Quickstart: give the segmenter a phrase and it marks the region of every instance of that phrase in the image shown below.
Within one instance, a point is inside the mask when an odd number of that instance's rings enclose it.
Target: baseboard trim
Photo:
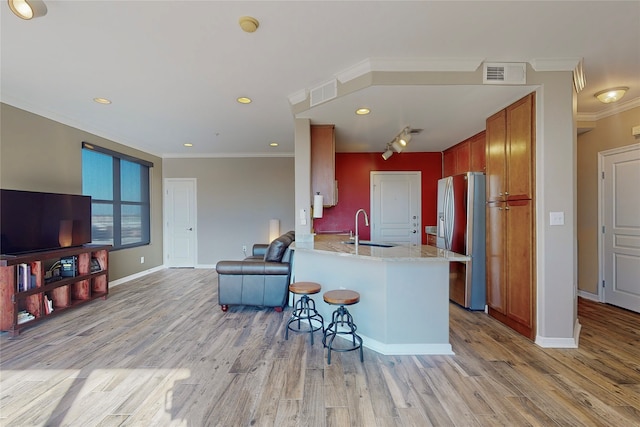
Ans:
[[[389,356],[394,355],[455,355],[450,344],[448,343],[435,343],[413,344],[386,344],[373,339],[359,333],[357,334],[363,339],[363,346],[380,354]],[[342,335],[338,335],[339,338],[346,339],[350,339],[347,337]],[[339,330],[343,330],[342,328],[338,328]]]
[[[143,277],[154,272],[162,270],[166,268],[164,265],[156,267],[136,273],[132,275],[128,276],[109,282],[109,287],[111,288],[138,278]]]
[[[599,295],[584,291],[580,290],[578,290],[577,295],[580,297],[596,302],[601,302],[599,298]]]
[[[561,338],[545,337],[537,336],[535,342],[539,346],[545,348],[578,348],[579,342],[579,337],[581,329],[581,325],[577,318],[574,324],[574,328],[573,337],[569,338]]]

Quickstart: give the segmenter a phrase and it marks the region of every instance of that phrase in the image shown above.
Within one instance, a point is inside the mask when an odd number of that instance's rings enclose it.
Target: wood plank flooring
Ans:
[[[27,329],[18,337],[10,340],[6,332],[0,335],[0,426],[11,426],[391,426],[640,426],[640,315],[606,305],[580,300],[579,316],[582,327],[579,349],[542,349],[484,314],[451,306],[451,342],[456,356],[383,356],[365,348],[363,365],[356,352],[334,353],[329,366],[319,338],[312,347],[306,335],[292,333],[285,342],[283,329],[290,312],[236,306],[223,313],[217,304],[217,281],[214,270],[167,269],[113,288],[107,301],[98,300]]]

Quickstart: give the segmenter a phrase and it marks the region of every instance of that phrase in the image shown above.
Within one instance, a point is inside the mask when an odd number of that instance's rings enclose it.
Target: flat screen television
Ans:
[[[0,254],[11,255],[83,245],[91,242],[91,196],[0,189]]]

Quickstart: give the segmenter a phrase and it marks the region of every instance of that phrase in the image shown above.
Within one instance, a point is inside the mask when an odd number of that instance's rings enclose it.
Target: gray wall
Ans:
[[[162,255],[162,159],[154,156],[23,110],[1,103],[0,108],[0,187],[8,189],[82,194],[81,142],[85,141],[146,160],[154,163],[151,173],[151,245],[110,252],[109,280],[113,281],[163,264]],[[145,263],[141,264],[140,259],[144,255]]]
[[[219,260],[243,259],[242,245],[246,245],[249,253],[254,243],[268,243],[269,219],[279,219],[281,233],[294,229],[294,158],[264,158],[165,158],[163,168],[164,178],[195,178],[197,182],[197,191],[198,265],[203,267],[212,266]]]

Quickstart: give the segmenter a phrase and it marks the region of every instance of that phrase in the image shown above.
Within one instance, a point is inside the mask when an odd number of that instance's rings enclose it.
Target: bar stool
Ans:
[[[316,309],[314,300],[307,295],[319,293],[321,289],[321,285],[314,282],[298,282],[289,284],[289,291],[294,294],[294,300],[296,295],[302,295],[300,299],[294,304],[294,308],[291,316],[287,324],[285,335],[285,339],[288,340],[288,334],[289,330],[296,332],[308,332],[310,335],[311,346],[314,343],[313,332],[320,330],[324,331],[324,323],[323,318]],[[308,329],[303,327],[302,322],[309,325]],[[291,325],[297,322],[297,325]]]
[[[345,306],[358,303],[360,298],[360,294],[354,291],[341,289],[328,291],[324,293],[323,298],[325,302],[331,305],[340,305],[333,313],[331,322],[325,330],[323,337],[323,344],[328,350],[327,363],[331,364],[331,351],[345,352],[359,349],[361,362],[363,362],[362,338],[356,334],[356,326],[353,321],[353,318]],[[351,335],[352,345],[347,347],[333,348],[333,344],[334,340],[337,335]],[[347,329],[338,330],[338,324],[344,328],[345,324]]]

